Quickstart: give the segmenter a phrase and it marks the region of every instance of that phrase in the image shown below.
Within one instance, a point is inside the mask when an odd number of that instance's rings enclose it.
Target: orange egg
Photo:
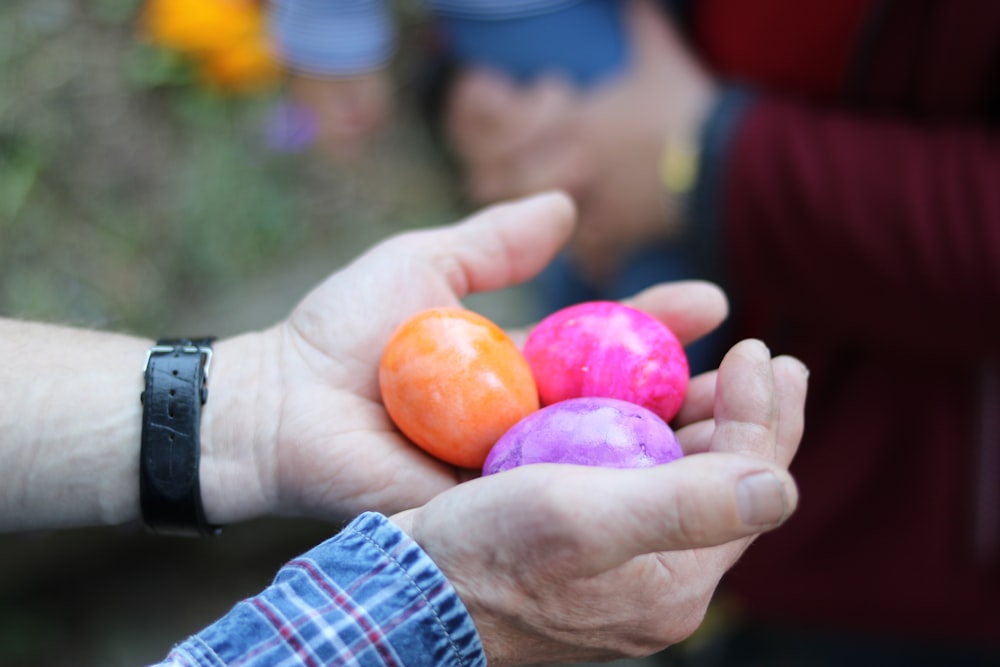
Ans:
[[[480,469],[492,445],[514,424],[539,408],[537,388],[529,366],[518,348],[500,327],[481,315],[461,308],[436,308],[419,313],[401,325],[387,344],[380,362],[379,379],[383,403],[395,424],[410,440],[435,457],[460,467]]]

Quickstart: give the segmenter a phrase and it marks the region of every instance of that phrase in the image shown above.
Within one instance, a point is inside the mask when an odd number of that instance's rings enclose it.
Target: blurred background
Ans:
[[[435,147],[416,109],[424,73],[419,58],[401,59],[397,76],[400,103],[393,123],[364,160],[341,167],[289,136],[273,136],[285,102],[280,81],[244,90],[232,80],[209,81],[177,53],[148,42],[141,28],[142,0],[3,0],[0,4],[0,314],[131,332],[143,336],[213,334],[223,336],[269,325],[286,314],[307,289],[374,242],[398,230],[451,221],[466,213],[448,162]],[[137,526],[0,537],[0,666],[138,665],[162,659],[172,644],[223,614],[234,602],[265,587],[281,563],[332,534],[337,528],[317,521],[258,521],[228,528],[221,539],[201,541],[156,539]],[[518,291],[471,298],[469,305],[504,325],[521,324]],[[415,3],[398,2],[404,48],[420,15]]]

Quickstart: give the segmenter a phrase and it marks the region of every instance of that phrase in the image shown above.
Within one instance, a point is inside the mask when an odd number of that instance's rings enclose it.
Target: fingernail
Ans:
[[[738,483],[736,491],[738,510],[741,518],[747,525],[762,526],[778,525],[786,519],[788,510],[788,502],[784,485],[773,472],[757,472],[742,478]]]

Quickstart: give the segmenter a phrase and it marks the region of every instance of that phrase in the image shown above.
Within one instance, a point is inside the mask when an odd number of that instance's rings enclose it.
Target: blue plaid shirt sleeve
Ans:
[[[417,544],[380,514],[366,512],[353,521],[336,536],[284,565],[271,585],[258,595],[240,602],[224,617],[174,648],[162,665],[171,667],[257,665],[280,665],[287,667],[322,665],[367,666],[444,666],[485,667],[486,661],[474,623],[445,576]]]

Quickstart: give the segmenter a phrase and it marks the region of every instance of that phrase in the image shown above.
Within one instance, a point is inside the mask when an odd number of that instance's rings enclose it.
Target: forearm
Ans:
[[[151,341],[131,337],[28,322],[0,320],[0,353],[5,361],[0,370],[0,458],[4,462],[0,469],[0,529],[11,530],[128,522],[138,517],[138,471],[141,419],[142,361]]]
[[[153,341],[138,337],[46,324],[0,319],[0,353],[6,361],[0,370],[0,528],[5,531],[120,524],[139,519],[139,458],[142,414],[143,360]],[[201,428],[201,473],[203,502],[210,522],[222,523],[259,513],[268,498],[256,477],[255,468],[253,421],[237,417],[254,415],[252,405],[257,399],[258,346],[245,337],[219,343]]]

